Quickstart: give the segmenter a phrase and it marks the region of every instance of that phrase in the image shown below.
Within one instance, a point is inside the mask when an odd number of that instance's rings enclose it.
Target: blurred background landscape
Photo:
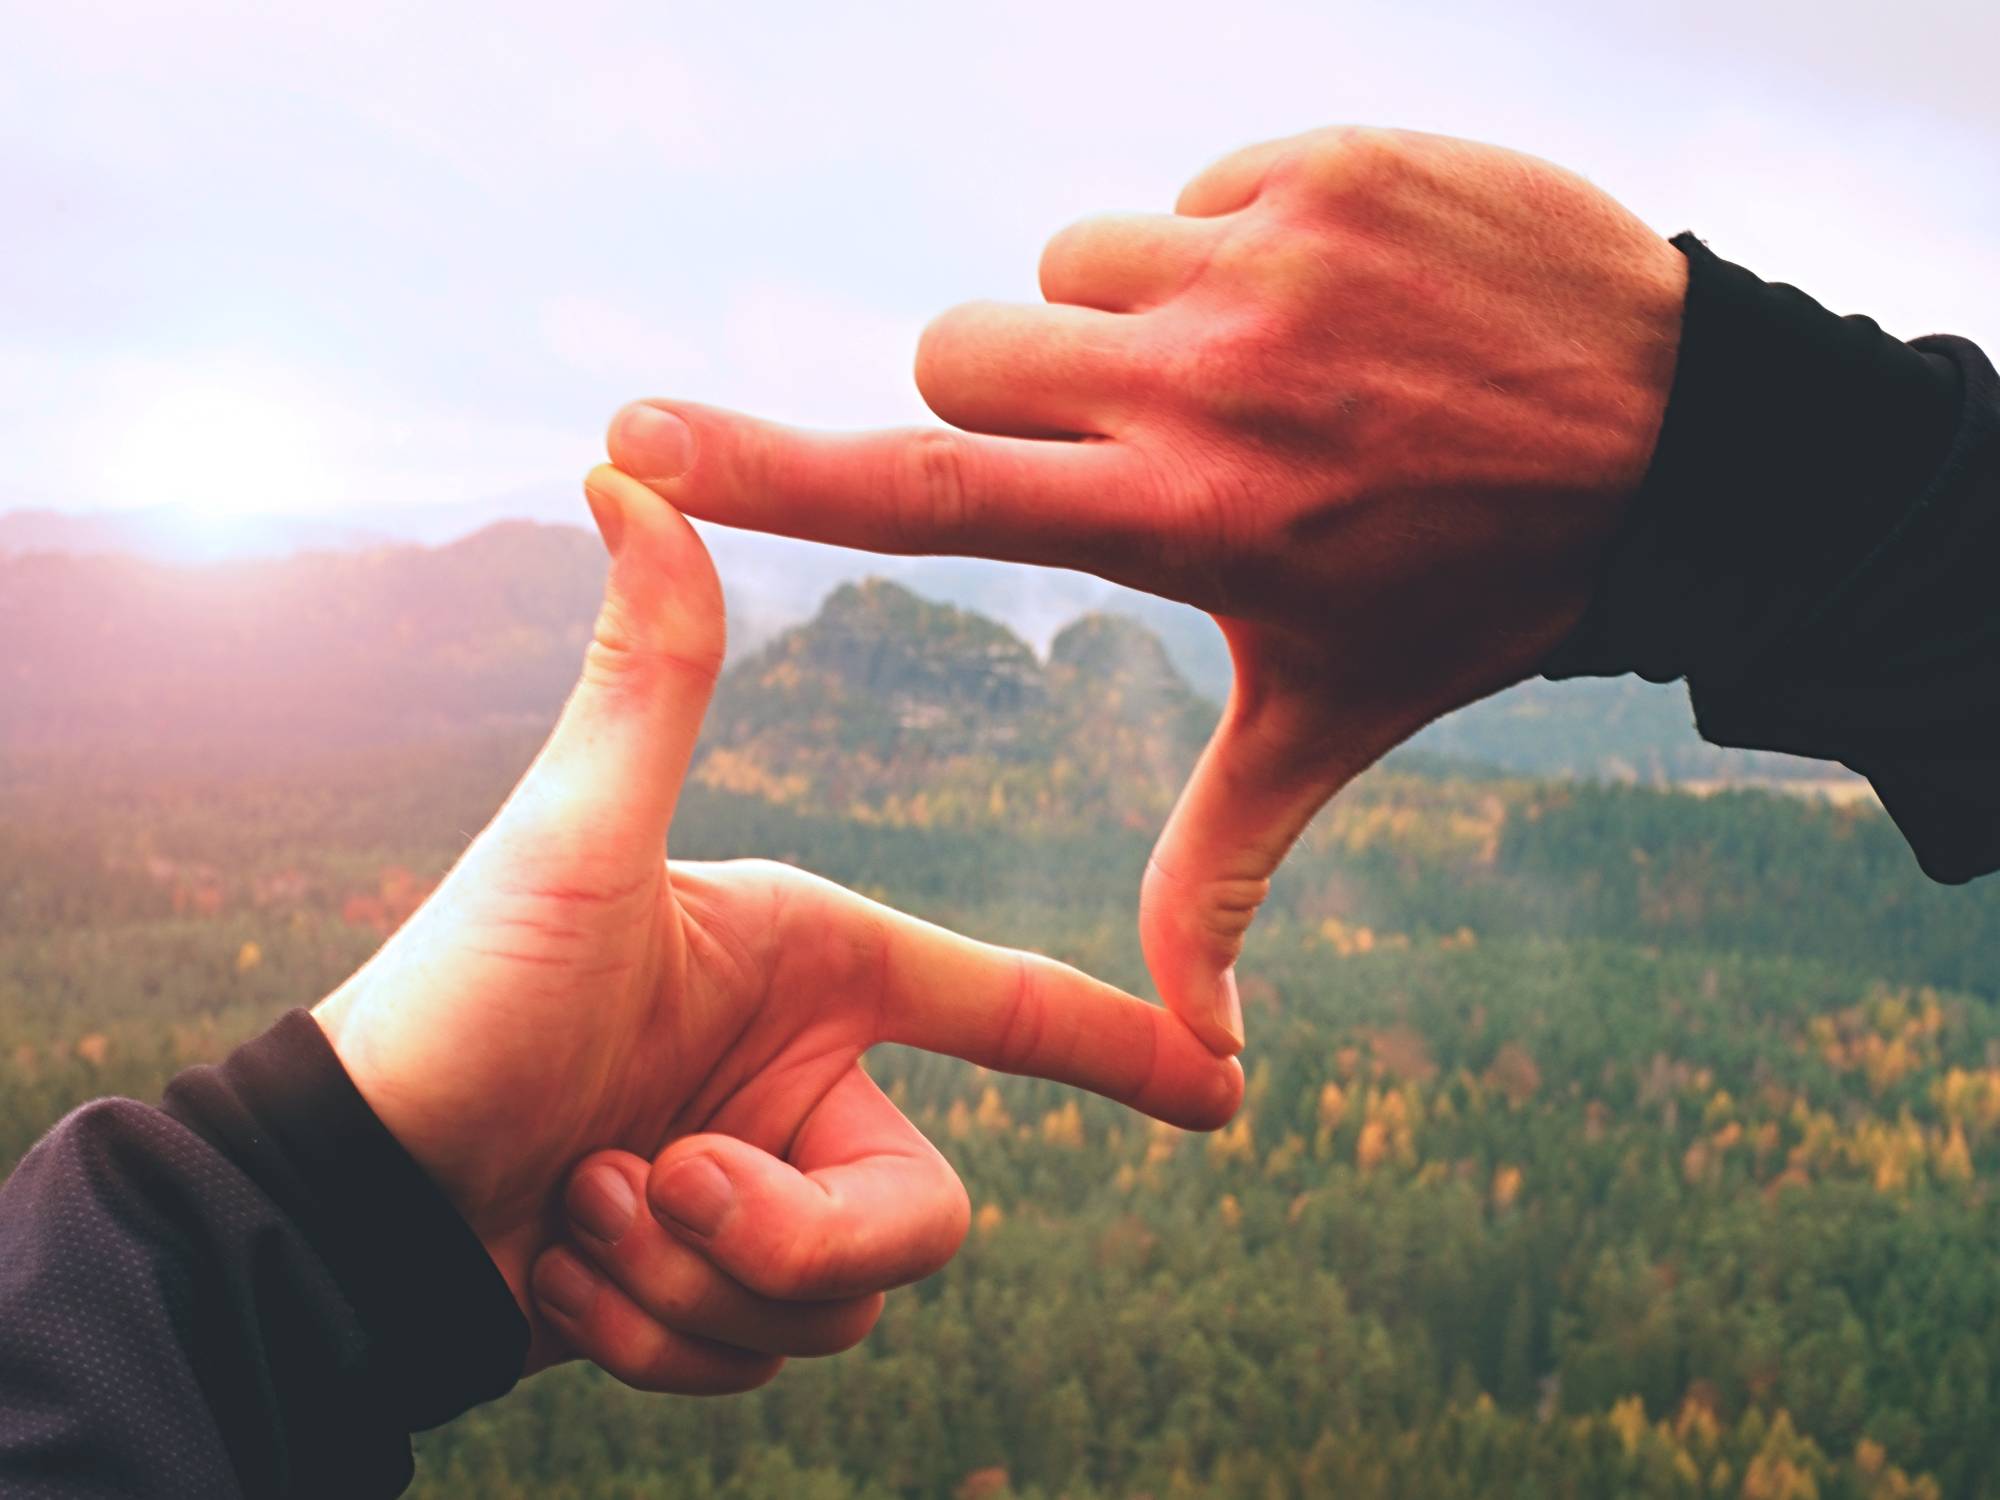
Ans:
[[[1288,863],[1244,960],[1250,1101],[1219,1136],[1184,1136],[1051,1087],[892,1050],[870,1067],[964,1174],[976,1208],[972,1241],[948,1271],[901,1296],[863,1350],[790,1369],[769,1392],[709,1405],[633,1397],[590,1371],[558,1371],[422,1440],[419,1496],[1031,1497],[1642,1495],[1882,1497],[1988,1495],[2000,1397],[1992,1357],[2000,1331],[2000,1009],[1993,982],[2000,894],[1928,885],[1883,814],[1819,764],[1714,752],[1691,739],[1674,689],[1539,684],[1463,711],[1343,793]],[[515,520],[438,547],[371,545],[199,565],[44,549],[0,560],[0,1124],[8,1163],[67,1108],[104,1091],[154,1097],[168,1076],[330,989],[415,907],[527,763],[573,678],[602,582],[602,549],[584,530]],[[767,626],[739,633],[672,837],[681,857],[783,857],[976,935],[1037,947],[1143,990],[1132,912],[1145,851],[1215,715],[1213,645],[1201,620],[1051,577],[1020,606],[994,571],[925,561],[847,580],[835,555],[788,574],[782,547],[720,532],[731,596],[765,600]]]
[[[1946,329],[2000,347],[2000,10],[1938,0],[1875,8],[1770,0],[1388,4],[1388,0],[1016,0],[1009,4],[434,3],[80,0],[11,11],[0,65],[0,1035],[0,1169],[75,1103],[109,1092],[140,1096],[335,985],[413,910],[526,765],[574,677],[604,571],[577,489],[613,409],[638,395],[690,396],[820,427],[926,420],[908,369],[924,321],[968,296],[1031,297],[1041,243],[1081,214],[1164,207],[1206,161],[1249,141],[1356,119],[1496,140],[1584,171],[1665,234],[1693,227],[1721,254],[1906,336]],[[1862,784],[1832,766],[1703,746],[1679,690],[1627,681],[1524,685],[1435,726],[1337,799],[1286,866],[1241,967],[1251,1039],[1244,1115],[1216,1137],[1183,1136],[1057,1089],[890,1050],[869,1066],[965,1176],[976,1224],[957,1263],[900,1296],[864,1347],[723,1403],[639,1398],[587,1370],[559,1370],[419,1441],[420,1500],[1375,1500],[1945,1500],[2000,1497],[2000,885],[1931,886]],[[731,659],[672,838],[677,855],[782,857],[973,934],[1039,948],[1144,991],[1132,909],[1147,849],[1228,685],[1220,637],[1204,618],[1082,577],[946,559],[882,559],[709,529],[731,606]]]

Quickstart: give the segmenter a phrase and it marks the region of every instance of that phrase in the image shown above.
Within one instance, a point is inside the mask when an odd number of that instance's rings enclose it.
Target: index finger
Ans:
[[[982,1066],[1079,1086],[1174,1125],[1207,1131],[1228,1122],[1242,1100],[1243,1074],[1236,1060],[1212,1052],[1178,1016],[1048,957],[978,942],[869,900],[825,882],[828,898],[875,922],[881,943],[879,1039],[960,1057]]]
[[[1003,560],[1083,568],[1146,548],[1149,525],[1141,466],[1128,446],[1109,439],[1074,440],[998,437],[933,426],[836,434],[800,429],[692,403],[637,402],[621,410],[610,427],[607,446],[613,463],[686,514],[728,525],[886,553],[977,555]]]

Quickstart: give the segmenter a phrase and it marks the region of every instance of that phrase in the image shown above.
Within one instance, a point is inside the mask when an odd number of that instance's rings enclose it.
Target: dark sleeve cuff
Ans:
[[[2000,560],[2000,379],[1975,345],[1945,336],[1902,344],[1865,317],[1836,317],[1792,287],[1765,283],[1684,234],[1673,242],[1688,257],[1690,280],[1677,370],[1655,457],[1606,556],[1594,596],[1580,623],[1543,666],[1549,678],[1636,673],[1659,682],[1686,676],[1700,733],[1714,743],[1843,761],[1869,777],[1930,876],[1955,883],[2000,868],[2000,629],[1990,575]]]
[[[324,1263],[366,1333],[369,1368],[386,1405],[411,1432],[431,1427],[510,1390],[522,1374],[530,1332],[509,1287],[463,1218],[368,1108],[311,1015],[298,1009],[217,1065],[189,1069],[168,1085],[162,1109],[211,1143],[277,1204]]]
[[[1953,359],[1899,342],[1866,317],[1839,318],[1793,287],[1768,283],[1716,256],[1690,233],[1671,241],[1689,261],[1689,285],[1676,372],[1655,455],[1609,552],[1587,614],[1543,666],[1549,678],[1634,673],[1662,683],[1686,676],[1721,683],[1750,676],[1769,651],[1838,603],[1854,574],[1891,538],[1899,520],[1939,467],[1959,422],[1960,377]]]

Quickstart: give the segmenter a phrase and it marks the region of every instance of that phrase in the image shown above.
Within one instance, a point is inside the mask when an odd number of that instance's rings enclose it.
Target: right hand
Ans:
[[[844,435],[812,434],[685,402],[645,402],[622,411],[610,434],[611,459],[689,515],[889,553],[967,553],[1085,570],[1211,611],[1232,647],[1236,680],[1221,722],[1160,838],[1141,890],[1141,938],[1162,997],[1218,1052],[1243,1045],[1233,965],[1270,875],[1312,815],[1349,779],[1433,717],[1527,677],[1581,615],[1598,560],[1649,461],[1673,376],[1686,274],[1682,256],[1607,196],[1572,174],[1517,153],[1441,137],[1331,129],[1243,150],[1197,176],[1170,215],[1119,215],[1085,221],[1053,239],[1040,264],[1046,306],[965,305],[936,320],[920,345],[916,379],[932,409],[955,427]]]

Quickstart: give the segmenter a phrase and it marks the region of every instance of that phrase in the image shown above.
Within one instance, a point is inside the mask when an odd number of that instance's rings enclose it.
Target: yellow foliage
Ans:
[[[1344,1117],[1346,1106],[1346,1094],[1337,1083],[1329,1081],[1321,1087],[1318,1103],[1318,1119],[1322,1130],[1336,1127]]]
[[[962,1099],[955,1098],[948,1111],[946,1128],[949,1138],[963,1140],[971,1134],[973,1127],[972,1113]]]
[[[1966,1137],[1962,1125],[1954,1123],[1938,1152],[1936,1167],[1938,1176],[1945,1181],[1963,1182],[1971,1180],[1974,1170]]]
[[[1387,1127],[1379,1120],[1371,1119],[1365,1123],[1357,1139],[1356,1154],[1356,1165],[1364,1172],[1372,1171],[1389,1153],[1389,1140]]]
[[[1674,1434],[1681,1445],[1712,1449],[1719,1440],[1720,1430],[1711,1406],[1705,1401],[1697,1399],[1691,1391],[1683,1400],[1675,1419]]]
[[[1000,1226],[1004,1221],[1004,1212],[997,1203],[989,1202],[980,1207],[975,1218],[975,1226],[981,1234],[989,1234]]]
[[[1283,1141],[1266,1157],[1265,1168],[1266,1175],[1272,1177],[1282,1176],[1296,1164],[1305,1152],[1305,1140],[1296,1133],[1288,1133]]]
[[[239,949],[235,962],[235,967],[238,974],[248,973],[261,965],[263,957],[260,945],[252,939],[244,942]]]
[[[1631,1395],[1615,1403],[1607,1419],[1608,1424],[1618,1435],[1627,1455],[1635,1454],[1647,1430],[1647,1421],[1642,1399],[1636,1395]]]
[[[718,790],[753,796],[781,805],[801,801],[810,789],[808,778],[797,772],[774,776],[747,753],[718,746],[710,750],[703,760],[695,779],[703,784]]]
[[[990,1084],[983,1092],[974,1117],[977,1124],[988,1131],[1003,1132],[1011,1128],[1014,1122],[996,1088]]]
[[[1240,1114],[1232,1124],[1212,1134],[1209,1138],[1207,1148],[1211,1162],[1220,1164],[1238,1161],[1251,1161],[1255,1159],[1255,1143],[1252,1133],[1252,1121],[1248,1113]]]
[[[1049,1144],[1069,1148],[1081,1148],[1084,1144],[1084,1128],[1078,1103],[1073,1098],[1066,1101],[1061,1107],[1046,1114],[1041,1123],[1041,1134],[1043,1141]]]
[[[1931,1085],[1931,1098],[1947,1119],[1969,1125],[1984,1134],[2000,1126],[2000,1068],[1989,1067],[1975,1072],[1953,1067]]]
[[[1242,1220],[1242,1208],[1235,1194],[1223,1194],[1219,1204],[1219,1215],[1226,1228],[1233,1229],[1239,1228]]]
[[[1496,1168],[1492,1184],[1491,1194],[1494,1211],[1503,1212],[1511,1208],[1519,1196],[1523,1181],[1523,1171],[1517,1166],[1504,1164]]]
[[[109,1038],[102,1033],[92,1032],[79,1039],[75,1046],[75,1052],[78,1057],[96,1067],[102,1067],[108,1054]]]
[[[1371,952],[1376,944],[1376,934],[1366,925],[1344,923],[1338,917],[1327,917],[1318,928],[1318,938],[1340,956],[1347,957]]]

